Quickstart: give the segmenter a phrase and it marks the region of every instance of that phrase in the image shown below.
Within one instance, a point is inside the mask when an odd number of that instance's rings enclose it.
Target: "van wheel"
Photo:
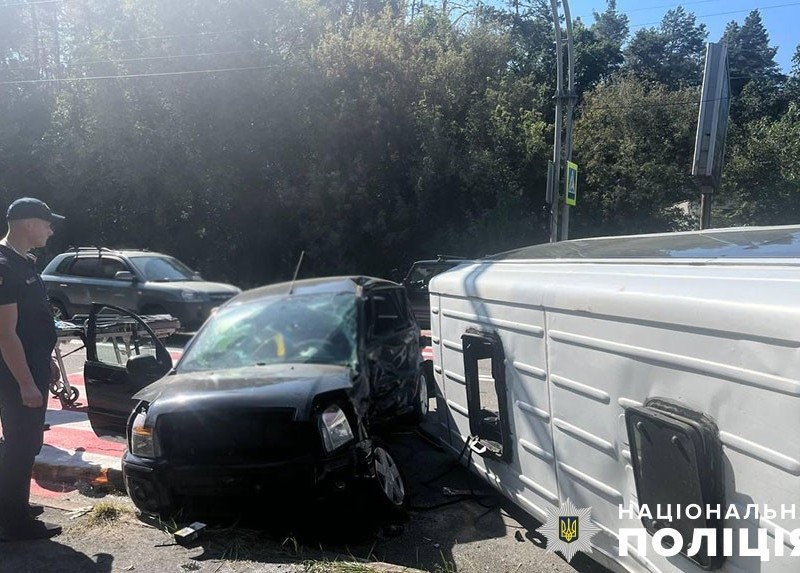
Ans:
[[[407,506],[407,491],[404,478],[396,462],[382,441],[373,440],[372,450],[370,456],[371,469],[373,477],[369,479],[365,485],[368,503],[373,503],[375,508],[384,515],[397,516],[404,514]]]
[[[70,317],[67,313],[65,306],[59,300],[50,299],[50,307],[54,320],[59,321],[67,321]]]

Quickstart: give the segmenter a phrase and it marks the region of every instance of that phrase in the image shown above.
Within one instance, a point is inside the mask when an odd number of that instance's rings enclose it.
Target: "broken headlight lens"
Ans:
[[[131,453],[138,456],[152,459],[157,457],[157,448],[153,425],[147,425],[147,409],[141,406],[136,412],[134,416],[129,434],[130,436],[130,443],[129,445]]]
[[[320,415],[318,423],[325,450],[329,453],[334,451],[347,443],[353,439],[353,432],[344,411],[336,404],[330,406]]]

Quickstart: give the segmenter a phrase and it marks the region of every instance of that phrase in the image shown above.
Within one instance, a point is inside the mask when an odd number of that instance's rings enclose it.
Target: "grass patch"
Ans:
[[[87,525],[93,526],[108,525],[116,522],[125,515],[133,515],[131,509],[120,503],[112,501],[101,501],[96,504],[87,516]]]
[[[367,564],[353,562],[335,561],[307,561],[303,563],[304,569],[304,573],[379,573],[378,571]]]

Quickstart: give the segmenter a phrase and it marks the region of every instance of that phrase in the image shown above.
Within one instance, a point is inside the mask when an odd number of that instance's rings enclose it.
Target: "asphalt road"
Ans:
[[[60,501],[47,510],[46,518],[63,524],[66,532],[54,540],[0,545],[0,573],[22,571],[146,571],[151,572],[198,571],[273,571],[277,572],[370,571],[365,568],[341,568],[335,564],[341,561],[382,562],[405,568],[442,573],[470,572],[603,573],[607,571],[580,553],[570,565],[557,555],[544,551],[544,538],[535,531],[541,525],[489,490],[424,433],[411,429],[387,436],[389,446],[404,473],[410,497],[410,511],[403,519],[389,519],[349,500],[332,504],[312,505],[304,510],[263,508],[239,522],[221,521],[212,523],[194,547],[185,548],[175,544],[169,532],[183,523],[155,524],[140,521],[127,497],[91,488]],[[84,352],[78,351],[67,358],[68,373],[82,370]],[[109,505],[123,509],[119,517],[109,521],[97,520],[97,512],[107,511]],[[94,506],[100,510],[81,516],[70,515],[69,510]]]

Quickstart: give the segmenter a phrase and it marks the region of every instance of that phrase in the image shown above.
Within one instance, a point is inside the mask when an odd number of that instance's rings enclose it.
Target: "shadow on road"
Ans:
[[[515,519],[525,519],[524,515],[510,517],[511,508],[457,463],[454,456],[417,432],[408,432],[386,436],[388,445],[404,473],[409,495],[409,512],[403,519],[377,511],[358,497],[324,501],[310,500],[305,505],[294,496],[287,505],[260,506],[248,512],[240,512],[236,521],[211,520],[205,534],[196,542],[193,560],[237,559],[268,563],[352,558],[357,560],[380,561],[427,571],[453,573],[457,571],[454,547],[467,545],[482,553],[489,564],[500,558],[492,552],[503,552],[509,562],[515,559],[519,562],[519,548],[526,544],[528,552],[537,553],[543,541],[532,532],[539,523],[529,522],[531,529],[519,526]],[[576,568],[580,573],[597,573],[603,569]],[[196,516],[187,516],[172,527],[187,523]],[[503,547],[494,547],[501,540]]]
[[[108,573],[112,571],[114,559],[112,555],[105,553],[100,553],[90,556],[75,550],[54,540],[38,540],[22,542],[9,542],[0,544],[0,573],[36,572],[83,573]]]

